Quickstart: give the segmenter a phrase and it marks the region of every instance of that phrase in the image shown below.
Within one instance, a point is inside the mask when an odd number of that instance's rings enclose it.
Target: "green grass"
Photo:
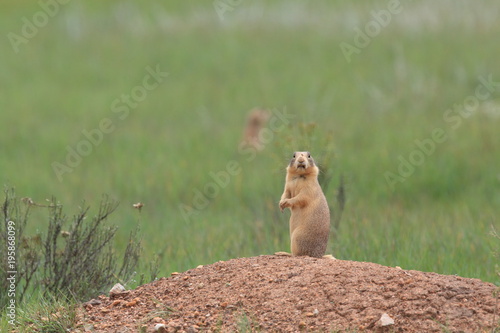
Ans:
[[[74,327],[78,321],[77,316],[77,306],[71,302],[61,301],[53,297],[39,297],[35,296],[30,302],[27,302],[16,310],[16,332],[22,333],[27,332],[63,333]],[[3,333],[14,327],[6,321],[8,320],[5,316],[0,319],[0,327]]]
[[[140,222],[145,248],[143,272],[156,253],[160,258],[160,276],[220,260],[271,253],[288,248],[288,213],[280,214],[277,206],[284,182],[284,168],[293,150],[307,149],[335,173],[326,194],[333,203],[340,174],[346,179],[347,203],[339,229],[329,244],[329,252],[342,259],[377,262],[386,265],[477,278],[497,283],[494,252],[499,244],[489,233],[490,225],[498,226],[498,208],[500,204],[500,158],[498,142],[500,87],[455,129],[442,117],[446,111],[475,93],[479,75],[500,82],[498,35],[500,24],[490,15],[500,9],[494,0],[471,4],[421,2],[403,4],[403,10],[348,63],[338,44],[354,42],[354,26],[362,27],[371,20],[370,11],[388,8],[385,0],[358,3],[319,1],[313,4],[296,1],[278,2],[244,1],[220,20],[211,2],[193,1],[164,4],[155,2],[73,1],[60,6],[58,13],[15,53],[6,37],[1,40],[0,69],[0,139],[1,145],[0,182],[15,187],[18,196],[42,202],[54,195],[69,211],[77,212],[82,199],[96,208],[103,193],[122,202],[109,221],[119,226],[117,249],[123,249],[129,232]],[[257,106],[284,111],[295,116],[255,158],[237,151],[247,111]],[[398,173],[398,157],[408,158],[416,148],[415,141],[430,138],[435,127],[445,130],[447,137],[404,182],[389,187],[384,173]],[[110,118],[115,129],[103,135],[101,142],[59,181],[52,163],[65,163],[68,147],[75,148],[85,137],[82,132],[97,129],[103,119]],[[186,221],[178,206],[193,206],[194,193],[214,181],[209,174],[224,171],[229,161],[236,161],[241,169],[204,209]],[[142,84],[149,65],[169,75],[122,119],[112,103]],[[5,1],[0,7],[0,29],[5,37],[10,31],[20,35],[24,17],[30,19],[41,9],[36,2]],[[310,134],[298,132],[299,123],[317,124]],[[43,210],[32,230],[45,228]],[[138,201],[146,204],[140,213],[131,206]],[[494,114],[484,111],[493,104]]]

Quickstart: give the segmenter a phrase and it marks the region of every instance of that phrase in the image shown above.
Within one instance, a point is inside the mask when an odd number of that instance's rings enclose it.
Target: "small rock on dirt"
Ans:
[[[394,325],[395,322],[394,321],[387,313],[383,313],[381,317],[378,322],[378,324],[382,327],[393,325]]]
[[[110,295],[117,295],[123,293],[125,291],[125,287],[119,283],[118,283],[114,285],[109,292]]]
[[[155,331],[161,333],[163,333],[167,332],[167,329],[165,324],[156,324],[154,328]]]

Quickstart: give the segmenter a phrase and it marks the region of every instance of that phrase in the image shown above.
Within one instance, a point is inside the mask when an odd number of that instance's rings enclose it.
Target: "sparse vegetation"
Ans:
[[[119,278],[126,280],[134,274],[138,262],[141,249],[140,240],[136,232],[131,233],[124,255],[120,263],[117,253],[112,247],[117,227],[110,227],[105,224],[109,216],[116,208],[118,204],[105,197],[102,201],[96,216],[89,218],[89,207],[83,205],[78,213],[70,219],[64,214],[62,205],[53,199],[46,205],[37,204],[30,198],[18,199],[12,189],[7,189],[2,207],[2,223],[0,227],[0,235],[7,235],[8,221],[14,221],[16,228],[16,263],[20,263],[13,269],[6,266],[7,262],[3,262],[0,271],[0,286],[7,291],[9,271],[18,271],[15,281],[16,287],[16,302],[22,302],[27,294],[36,295],[40,293],[46,299],[65,297],[66,301],[70,300],[83,301],[104,291]],[[27,234],[31,209],[45,209],[48,213],[48,220],[45,233],[42,225],[38,224],[38,232],[34,235]],[[6,307],[9,298],[7,294],[2,293],[1,308]],[[0,247],[7,248],[6,237],[0,237]]]
[[[259,326],[257,322],[248,314],[244,312],[242,312],[238,321],[237,328],[238,326],[238,332],[243,332],[247,333],[254,332],[260,332],[262,331]]]
[[[63,297],[55,297],[52,295],[45,297],[37,297],[35,302],[28,303],[27,306],[21,308],[18,314],[18,333],[29,333],[33,332],[54,333],[65,333],[74,328],[77,321],[77,309],[78,305],[73,302],[67,300],[63,300]]]

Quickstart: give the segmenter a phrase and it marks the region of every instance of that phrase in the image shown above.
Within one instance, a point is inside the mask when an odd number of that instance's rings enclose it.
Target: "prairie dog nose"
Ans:
[[[297,160],[300,164],[301,163],[305,162],[305,159],[303,155],[300,155]]]

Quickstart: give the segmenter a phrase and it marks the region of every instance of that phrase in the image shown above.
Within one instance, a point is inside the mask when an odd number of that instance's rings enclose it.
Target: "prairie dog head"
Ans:
[[[305,151],[306,152],[295,152],[287,168],[287,172],[290,174],[295,174],[300,176],[312,174],[316,175],[320,172],[309,152]]]

